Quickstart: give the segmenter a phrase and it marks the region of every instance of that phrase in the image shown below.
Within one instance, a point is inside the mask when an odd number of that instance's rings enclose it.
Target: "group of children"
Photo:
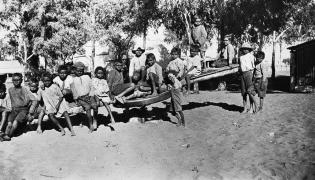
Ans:
[[[241,85],[241,92],[243,99],[243,106],[244,108],[243,113],[251,112],[256,113],[263,110],[263,104],[264,98],[266,94],[268,82],[265,65],[261,64],[265,57],[265,53],[261,51],[253,52],[253,48],[247,43],[244,43],[240,49],[240,59]],[[257,107],[255,96],[257,93],[260,101],[259,107]],[[247,94],[250,102],[250,106],[248,108],[247,101]]]
[[[58,120],[62,116],[66,121],[72,137],[76,135],[74,131],[70,117],[71,108],[72,104],[83,107],[87,116],[90,133],[97,129],[97,121],[98,107],[105,106],[109,114],[112,123],[115,123],[109,104],[116,103],[125,103],[126,100],[137,97],[149,96],[154,96],[165,91],[167,88],[171,93],[171,109],[178,120],[178,126],[185,126],[184,115],[182,111],[182,85],[181,81],[186,80],[188,85],[188,92],[190,92],[190,85],[189,80],[192,76],[200,74],[201,68],[201,61],[197,54],[197,50],[192,49],[191,54],[192,57],[188,60],[184,60],[180,58],[181,50],[176,47],[171,50],[172,59],[163,73],[162,67],[156,61],[155,55],[151,53],[147,54],[144,59],[139,58],[145,52],[140,48],[132,52],[137,55],[131,61],[132,70],[128,72],[130,81],[126,83],[123,71],[124,64],[121,59],[115,60],[113,68],[107,73],[103,67],[96,67],[93,78],[84,73],[85,66],[80,61],[74,64],[72,70],[73,75],[70,74],[68,67],[63,65],[58,68],[58,76],[54,77],[49,72],[45,72],[41,75],[40,79],[35,77],[30,79],[28,87],[22,86],[23,76],[19,73],[15,73],[12,77],[13,87],[6,89],[4,84],[0,84],[0,110],[1,114],[0,135],[0,140],[9,141],[18,127],[26,124],[32,121],[36,118],[38,121],[37,132],[42,134],[42,121],[45,115],[57,126],[62,135],[66,134],[65,130],[60,124]]]

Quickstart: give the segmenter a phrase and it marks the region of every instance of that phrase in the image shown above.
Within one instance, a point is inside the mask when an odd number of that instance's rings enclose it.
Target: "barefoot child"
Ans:
[[[190,56],[187,60],[187,73],[188,75],[186,77],[187,87],[187,91],[189,95],[191,93],[190,88],[190,78],[200,75],[201,71],[201,61],[203,60],[199,55],[199,48],[198,46],[194,46],[192,45],[190,49]],[[194,84],[194,93],[200,94],[199,93],[199,86],[197,82],[195,83]]]
[[[76,67],[76,77],[73,78],[73,82],[71,85],[71,90],[73,94],[73,97],[77,105],[82,106],[86,112],[88,118],[89,128],[89,133],[92,133],[97,127],[97,123],[96,119],[93,118],[92,114],[92,110],[97,111],[97,106],[94,97],[90,96],[91,90],[92,81],[90,77],[88,75],[84,75],[84,71],[85,67],[83,63],[82,62],[78,62],[74,64],[74,67]]]
[[[38,134],[42,134],[42,131],[41,124],[45,114],[45,107],[42,101],[40,94],[42,90],[40,89],[39,88],[39,83],[37,79],[35,78],[31,78],[29,86],[31,92],[34,98],[34,100],[36,103],[35,109],[33,114],[29,114],[28,119],[29,122],[36,118],[38,119],[38,123],[37,132]]]
[[[61,65],[58,69],[58,76],[53,79],[53,82],[58,85],[61,91],[64,96],[66,103],[73,101],[73,98],[71,90],[71,85],[73,82],[73,77],[69,75],[68,74],[68,67],[64,65]]]
[[[254,64],[255,58],[252,52],[252,48],[248,43],[244,43],[240,49],[240,61],[241,81],[241,92],[243,97],[243,101],[244,111],[242,112],[249,112],[252,107],[253,109],[253,113],[256,113],[257,109],[257,107],[256,102],[254,97],[255,95],[254,86],[252,81],[253,77],[253,73],[255,66]],[[250,104],[250,108],[247,108],[247,95],[249,96]]]
[[[1,141],[5,140],[1,137],[4,136],[4,132],[2,132],[2,130],[7,120],[8,115],[11,110],[11,105],[9,97],[6,93],[6,88],[5,84],[1,84],[0,82],[0,116],[1,120],[0,129],[0,141]]]
[[[109,96],[109,88],[106,80],[105,79],[105,72],[103,68],[101,67],[97,67],[95,70],[95,78],[92,78],[92,94],[94,94],[98,107],[104,105],[108,112],[110,116],[111,122],[113,125],[115,122],[115,121],[110,108],[109,103],[114,103],[112,102]],[[96,117],[98,113],[97,110],[96,112],[95,110],[94,117]]]
[[[149,53],[146,58],[146,63],[147,67],[146,72],[146,81],[145,85],[147,85],[151,87],[151,95],[157,95],[157,93],[161,93],[161,86],[163,82],[163,74],[162,67],[158,64],[156,63],[156,59],[154,54],[153,53]]]
[[[184,77],[183,78],[185,71],[185,64],[186,64],[180,57],[181,52],[180,48],[176,47],[175,47],[171,50],[171,54],[172,60],[171,60],[166,68],[166,72],[169,73],[173,74],[180,82]]]
[[[179,80],[171,73],[169,73],[168,76],[169,81],[166,82],[169,82],[169,86],[171,89],[171,110],[172,112],[178,120],[178,122],[177,126],[181,126],[185,127],[185,124],[184,115],[182,111],[182,103],[183,95],[181,91],[181,84]]]
[[[57,125],[61,132],[61,136],[65,135],[65,131],[58,121],[56,117],[60,117],[62,116],[65,118],[69,128],[71,132],[71,136],[75,136],[75,132],[74,132],[68,112],[69,108],[68,104],[64,101],[63,95],[60,89],[57,85],[53,83],[52,78],[52,77],[49,73],[45,73],[43,76],[43,81],[45,89],[41,91],[40,90],[40,95],[44,102],[46,109],[46,114],[48,114],[49,119],[51,119],[54,124]]]
[[[22,124],[26,124],[28,113],[33,114],[35,109],[35,105],[36,105],[35,101],[32,101],[32,93],[26,88],[22,86],[21,87],[23,77],[22,74],[18,73],[14,73],[12,77],[12,80],[14,87],[9,88],[8,92],[10,99],[12,110],[8,117],[8,124],[6,128],[5,135],[2,137],[7,140],[10,140],[14,133],[17,128]]]
[[[258,109],[258,111],[262,111],[263,109],[263,104],[264,98],[266,95],[267,88],[268,84],[268,81],[266,73],[266,68],[262,63],[265,57],[265,53],[261,51],[258,51],[255,56],[256,57],[254,75],[254,81],[255,89],[258,94],[258,96],[260,100],[260,105]]]
[[[134,83],[124,83],[123,72],[122,73],[123,64],[120,60],[116,60],[114,64],[115,69],[111,70],[108,75],[108,85],[111,93],[114,97],[115,99],[121,103],[124,103],[124,99],[123,97],[127,95],[129,93],[133,93],[136,87]]]

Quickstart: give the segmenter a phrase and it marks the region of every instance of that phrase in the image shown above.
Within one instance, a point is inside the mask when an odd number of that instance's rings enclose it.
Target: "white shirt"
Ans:
[[[135,71],[140,71],[141,69],[141,67],[145,66],[146,57],[143,53],[140,57],[135,57],[137,56],[133,57],[130,61],[129,70],[129,77],[132,77]]]
[[[198,55],[197,55],[193,57],[189,57],[187,60],[187,70],[190,70],[193,66],[194,68],[190,71],[187,73],[195,76],[196,76],[200,74],[201,72],[201,62],[203,59]]]
[[[72,77],[68,75],[66,79],[63,81],[61,80],[59,76],[55,77],[53,80],[53,82],[59,86],[61,90],[68,89],[70,89],[70,86],[73,82],[73,77]]]
[[[255,63],[255,58],[253,54],[252,53],[248,53],[242,56],[240,56],[240,67],[242,72],[251,71],[249,70],[254,70],[255,66],[254,61]]]

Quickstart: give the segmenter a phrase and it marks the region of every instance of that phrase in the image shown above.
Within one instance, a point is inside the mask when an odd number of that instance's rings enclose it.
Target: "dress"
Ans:
[[[92,94],[93,94],[98,97],[101,101],[108,103],[110,102],[110,98],[108,94],[109,92],[109,88],[106,80],[105,79],[93,78],[92,79]]]
[[[40,92],[40,96],[43,100],[46,108],[46,114],[56,114],[57,118],[58,117],[62,116],[64,112],[69,111],[69,107],[67,103],[64,102],[66,101],[62,101],[60,104],[59,110],[57,111],[56,107],[57,103],[58,105],[59,99],[63,97],[63,95],[60,89],[57,84],[53,84],[49,87],[45,87],[45,89],[41,91]]]
[[[194,26],[192,30],[192,39],[194,43],[195,44],[200,45],[200,51],[206,51],[206,44],[205,44],[207,36],[207,33],[204,26],[202,25],[197,25],[199,26]]]

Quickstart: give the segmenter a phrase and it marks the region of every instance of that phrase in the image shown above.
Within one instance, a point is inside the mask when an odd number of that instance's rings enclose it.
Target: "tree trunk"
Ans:
[[[272,58],[272,62],[271,66],[272,70],[271,78],[274,79],[275,79],[275,43],[276,39],[275,35],[276,37],[275,33],[276,33],[274,30],[273,35],[273,45]]]
[[[93,38],[92,43],[92,56],[91,54],[92,67],[91,71],[93,74],[94,70],[94,66],[95,54],[95,41]]]
[[[146,49],[146,35],[147,37],[146,27],[143,33],[143,48]]]

